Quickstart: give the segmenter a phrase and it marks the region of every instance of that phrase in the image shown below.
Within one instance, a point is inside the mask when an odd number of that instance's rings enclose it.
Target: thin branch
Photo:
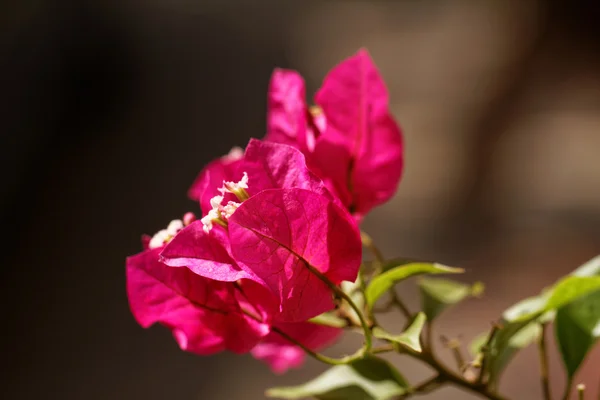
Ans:
[[[564,400],[568,400],[572,391],[573,381],[572,377],[570,377],[567,382],[564,393],[562,399]]]
[[[487,366],[488,361],[489,363],[489,353],[491,345],[496,335],[501,327],[498,323],[493,323],[492,329],[485,343],[481,349],[483,355],[481,363],[479,375],[477,379],[477,384],[483,384],[484,382]]]
[[[545,400],[551,400],[551,396],[549,376],[549,369],[548,356],[546,346],[546,324],[542,324],[542,330],[539,337],[538,342],[539,357],[542,389]]]
[[[332,365],[338,365],[347,364],[353,361],[360,359],[364,357],[364,349],[361,349],[356,353],[350,356],[345,357],[337,359],[329,357],[313,351],[300,342],[295,339],[280,329],[274,326],[270,329],[290,342],[298,346],[303,349],[305,353],[321,362]]]
[[[377,354],[389,352],[396,350],[396,346],[395,346],[392,344],[387,344],[389,345],[384,345],[377,347],[372,348],[371,353],[372,354]]]
[[[389,291],[391,298],[392,303],[398,307],[402,313],[407,319],[407,325],[411,323],[413,316],[413,315],[394,290],[393,289]]]
[[[445,381],[443,377],[439,375],[435,375],[410,389],[410,391],[404,395],[399,398],[406,399],[414,395],[420,395],[428,393],[433,391],[439,388]]]
[[[451,351],[457,365],[458,369],[461,373],[467,368],[467,364],[461,350],[461,344],[460,340],[456,339],[449,339],[443,336],[441,338],[445,347]]]
[[[466,379],[450,370],[437,360],[435,356],[428,351],[418,352],[409,347],[399,343],[399,352],[406,354],[425,363],[435,370],[443,381],[450,383],[480,395],[491,400],[505,400],[504,397],[490,390],[486,385],[474,383],[466,380]]]
[[[363,329],[365,341],[364,350],[367,353],[369,353],[372,347],[372,333],[363,313],[360,309],[354,302],[348,294],[347,294],[336,285],[330,281],[327,277],[311,265],[307,263],[307,266],[311,273],[312,273],[322,281],[334,292],[336,296],[346,301],[355,312],[359,318],[362,329]]]
[[[584,400],[585,396],[585,388],[586,388],[584,384],[579,384],[578,386],[577,384],[578,400]]]
[[[384,258],[382,253],[374,243],[371,237],[365,232],[361,231],[360,233],[362,242],[363,245],[371,252],[374,257],[376,262],[379,264],[379,268],[376,269],[380,270],[385,262],[385,258]]]

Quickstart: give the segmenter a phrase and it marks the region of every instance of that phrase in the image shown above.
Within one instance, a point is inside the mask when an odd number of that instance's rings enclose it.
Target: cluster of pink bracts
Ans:
[[[323,278],[336,285],[344,281],[355,281],[361,264],[362,249],[358,224],[367,211],[393,197],[400,179],[403,163],[403,148],[400,130],[390,114],[387,90],[367,52],[362,50],[337,66],[328,74],[315,98],[316,106],[306,105],[304,80],[296,71],[278,69],[273,73],[268,94],[267,136],[262,140],[251,139],[244,152],[239,148],[207,165],[192,186],[188,195],[199,203],[204,217],[198,220],[190,212],[153,236],[144,238],[144,251],[127,259],[127,290],[132,314],[144,328],[157,322],[170,328],[181,349],[204,355],[226,350],[252,355],[267,362],[276,373],[302,364],[304,352],[271,329],[276,328],[315,351],[329,344],[339,336],[341,330],[308,322],[311,318],[334,308],[332,292]]]

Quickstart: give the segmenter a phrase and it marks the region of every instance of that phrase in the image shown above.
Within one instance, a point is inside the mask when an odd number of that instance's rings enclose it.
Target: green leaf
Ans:
[[[266,396],[284,399],[300,399],[312,397],[322,400],[386,400],[405,394],[410,386],[394,367],[384,360],[374,357],[368,357],[349,364],[334,366],[318,377],[302,385],[291,387],[272,388],[266,392]]]
[[[569,379],[572,379],[575,374],[588,353],[592,348],[600,336],[600,290],[577,300],[558,310],[556,314],[555,323],[555,335]]]
[[[600,275],[600,255],[599,255],[585,263],[579,267],[574,271],[573,271],[571,275],[583,277],[588,276],[596,276]]]
[[[472,295],[479,295],[482,290],[482,284],[478,283],[471,285],[445,279],[423,279],[419,282],[419,286],[421,297],[423,311],[425,312],[428,321],[432,321],[443,311],[447,308],[459,302]]]
[[[400,335],[394,335],[387,332],[382,329],[377,327],[373,330],[373,334],[376,338],[383,339],[402,344],[416,351],[420,352],[422,351],[419,338],[424,325],[426,321],[426,316],[423,312],[419,312],[408,328]]]
[[[528,346],[537,340],[542,331],[541,325],[536,322],[530,322],[517,329],[514,334],[505,335],[506,331],[498,336],[498,343],[502,343],[502,345],[493,347],[496,351],[490,361],[489,367],[489,371],[494,380],[498,379],[503,371],[510,361],[516,355],[518,351]]]
[[[398,267],[409,264],[417,263],[434,264],[431,262],[425,262],[421,260],[411,259],[400,257],[389,260],[386,260],[384,264],[382,266],[382,273],[395,268]]]
[[[416,275],[429,274],[453,274],[465,272],[459,268],[454,268],[434,263],[409,263],[388,269],[387,271],[375,277],[368,285],[365,292],[366,301],[369,308],[373,307],[377,300],[397,283],[408,278]]]
[[[575,343],[566,343],[572,335],[579,335],[574,333],[573,326],[583,326],[582,322],[575,323],[575,319],[580,321],[581,317],[575,315],[570,311],[560,311],[567,308],[567,310],[580,309],[577,305],[582,298],[600,290],[600,255],[581,266],[568,276],[560,280],[553,286],[542,291],[540,295],[531,297],[521,301],[508,309],[503,314],[502,328],[498,330],[487,351],[487,371],[493,381],[498,379],[502,371],[517,351],[532,343],[538,337],[542,324],[550,322],[561,313],[561,327],[556,327],[557,339],[560,343],[558,328],[563,336],[565,349]],[[573,355],[569,354],[565,362],[568,368],[577,368],[591,345],[589,340],[578,337],[582,341],[578,344],[581,348],[573,350]],[[482,346],[485,342],[479,337],[472,347]]]
[[[545,308],[546,311],[558,309],[586,295],[594,292],[600,290],[600,276],[581,277],[579,276],[569,276],[560,281],[553,289]]]
[[[329,312],[327,312],[312,318],[309,322],[319,325],[321,325],[339,328],[343,328],[347,326],[347,322],[343,319]]]
[[[488,373],[492,382],[497,381],[508,364],[516,354],[520,350],[531,344],[538,336],[541,331],[541,327],[540,323],[546,322],[550,313],[544,313],[545,306],[550,293],[547,292],[539,296],[528,297],[512,306],[503,313],[502,320],[502,327],[497,331],[486,352],[486,373]],[[471,344],[473,351],[477,345],[483,346],[489,335],[489,333],[477,338],[475,343]]]
[[[522,311],[519,315],[514,317],[511,321],[520,322],[534,319],[545,313],[555,311],[586,295],[594,292],[600,290],[600,276],[587,276],[569,275],[561,280],[552,287],[536,298],[532,298],[535,306],[527,311]]]
[[[521,323],[514,323],[506,326],[498,331],[487,349],[483,349],[489,338],[489,333],[485,333],[478,336],[470,343],[470,351],[473,355],[482,354],[486,359],[485,368],[491,382],[497,382],[507,365],[517,353],[517,352],[533,343],[539,336],[541,332],[541,325],[536,321]]]
[[[486,343],[488,339],[489,335],[489,333],[485,332],[476,336],[471,342],[468,348],[471,355],[474,356],[482,352],[482,348]]]
[[[502,316],[505,322],[512,322],[523,321],[535,315],[542,313],[547,302],[547,297],[543,296],[533,296],[522,300],[505,310]]]

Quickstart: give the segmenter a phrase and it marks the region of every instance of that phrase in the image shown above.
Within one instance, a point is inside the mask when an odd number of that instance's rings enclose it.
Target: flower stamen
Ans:
[[[167,228],[159,231],[152,237],[148,244],[148,248],[152,249],[161,247],[168,243],[174,236],[186,226],[195,220],[195,216],[192,212],[184,214],[183,221],[179,219],[173,220],[168,224]]]
[[[246,200],[250,197],[246,189],[248,189],[248,175],[244,171],[242,179],[238,182],[231,182],[223,181],[223,186],[217,190],[222,194],[213,197],[210,201],[210,204],[212,208],[201,220],[203,224],[203,230],[208,234],[215,224],[221,225],[226,228],[229,225],[227,221],[244,200]],[[227,193],[234,194],[240,202],[228,201],[226,205],[223,205],[224,198]]]

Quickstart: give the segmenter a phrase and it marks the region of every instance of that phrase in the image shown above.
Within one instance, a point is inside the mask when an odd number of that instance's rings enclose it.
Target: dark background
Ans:
[[[201,167],[213,158],[264,133],[266,87],[274,66],[300,69],[313,91],[329,68],[366,45],[389,85],[393,110],[405,131],[408,164],[398,197],[369,216],[365,225],[388,255],[411,255],[469,268],[467,279],[488,281],[488,297],[448,316],[439,328],[470,338],[511,303],[542,288],[600,251],[600,170],[597,159],[600,123],[599,14],[594,1],[364,1],[285,2],[205,1],[50,1],[31,0],[0,5],[0,129],[1,225],[3,230],[2,307],[2,397],[9,399],[260,399],[266,386],[301,382],[323,368],[315,363],[278,379],[252,358],[228,355],[203,358],[180,352],[164,328],[141,329],[129,314],[124,283],[124,258],[140,250],[139,235],[153,233],[195,206],[184,194]],[[517,399],[539,397],[535,354],[525,351],[508,375],[503,391]],[[594,391],[600,370],[597,351],[580,376]],[[559,358],[553,355],[553,386],[563,387]],[[472,398],[450,388],[431,398]],[[408,378],[422,378],[424,370],[403,362]],[[357,341],[350,337],[333,351],[349,351]],[[407,286],[405,296],[415,305],[415,293]]]

